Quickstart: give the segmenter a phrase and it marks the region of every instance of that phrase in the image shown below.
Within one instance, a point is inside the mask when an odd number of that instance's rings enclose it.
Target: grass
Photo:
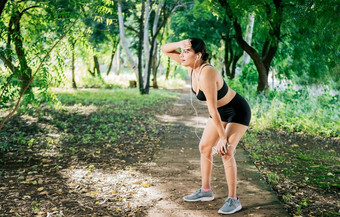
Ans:
[[[275,191],[277,191],[282,201],[289,205],[291,212],[295,215],[326,216],[325,206],[329,210],[336,210],[339,205],[335,203],[340,189],[340,149],[339,142],[333,139],[327,139],[293,133],[288,133],[283,131],[267,130],[257,131],[259,130],[250,129],[243,139],[243,146],[249,154],[255,164]],[[316,204],[320,203],[322,200],[323,206],[318,207]]]
[[[136,184],[132,185],[130,189],[122,188],[125,178],[138,179],[138,172],[134,168],[153,159],[154,152],[160,147],[160,139],[164,130],[154,115],[164,112],[178,95],[162,90],[151,90],[149,95],[140,95],[137,89],[113,89],[59,90],[54,92],[59,103],[51,107],[44,103],[39,106],[24,105],[17,114],[8,120],[0,133],[0,188],[0,205],[2,213],[12,216],[19,216],[23,213],[34,216],[43,215],[49,212],[59,215],[73,216],[77,215],[84,216],[95,213],[106,216],[110,215],[116,216],[141,215],[142,210],[151,204],[146,202],[133,204],[121,203],[134,197],[134,190],[138,191],[146,187]],[[65,201],[76,201],[65,206]],[[123,172],[129,175],[120,178]],[[78,178],[70,183],[71,177]],[[99,204],[106,199],[104,204]]]
[[[249,103],[252,110],[252,116],[251,125],[255,130],[260,131],[268,129],[281,130],[291,133],[296,132],[313,136],[321,136],[325,138],[339,138],[340,134],[340,104],[339,95],[331,95],[329,90],[318,96],[312,96],[307,90],[303,89],[299,90],[289,89],[282,91],[273,90],[269,91],[268,96],[258,95],[255,92],[255,87],[250,87],[246,85],[242,85],[239,81],[235,80],[236,81],[229,82],[231,87],[245,97]]]

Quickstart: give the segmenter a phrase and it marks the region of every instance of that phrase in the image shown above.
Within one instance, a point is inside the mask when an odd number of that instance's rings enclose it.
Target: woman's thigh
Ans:
[[[233,153],[235,149],[245,132],[247,131],[248,127],[248,126],[242,124],[236,123],[228,123],[225,130],[226,132],[228,144],[230,145],[228,153]]]
[[[203,148],[211,148],[216,145],[219,140],[220,139],[214,122],[212,118],[209,118],[202,135],[200,143],[200,150]],[[226,122],[222,122],[224,129],[227,124]]]

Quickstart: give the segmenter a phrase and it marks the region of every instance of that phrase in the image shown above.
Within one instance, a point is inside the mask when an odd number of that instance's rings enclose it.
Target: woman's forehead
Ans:
[[[195,51],[191,48],[189,49],[180,49],[183,51]]]

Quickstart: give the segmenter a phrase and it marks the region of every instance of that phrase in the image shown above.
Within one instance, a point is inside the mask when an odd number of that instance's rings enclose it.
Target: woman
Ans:
[[[191,86],[193,92],[199,100],[207,102],[210,117],[207,123],[200,141],[199,148],[201,155],[201,169],[202,187],[192,194],[184,197],[184,201],[212,201],[214,197],[211,187],[212,155],[212,148],[216,145],[217,153],[222,156],[228,188],[228,197],[223,207],[217,212],[223,214],[232,214],[242,209],[241,203],[236,194],[237,170],[234,152],[238,143],[248,128],[251,115],[250,107],[243,97],[238,94],[233,90],[229,88],[221,76],[213,66],[207,63],[209,55],[206,51],[206,46],[202,39],[193,38],[166,44],[161,47],[162,51],[173,60],[188,68],[188,72],[191,79]],[[176,51],[181,48],[181,52]]]

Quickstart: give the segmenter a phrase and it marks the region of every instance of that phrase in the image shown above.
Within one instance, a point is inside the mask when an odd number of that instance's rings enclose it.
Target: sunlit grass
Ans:
[[[307,88],[299,90],[289,89],[281,91],[269,91],[268,96],[255,94],[255,87],[251,87],[242,84],[238,81],[230,82],[232,88],[234,89],[247,99],[250,105],[252,112],[252,117],[250,127],[258,131],[269,129],[282,130],[288,132],[297,132],[313,136],[332,137],[339,138],[340,130],[340,105],[339,94],[333,93],[329,90],[317,96],[309,94]]]
[[[74,89],[63,90],[61,89],[55,90],[57,97],[61,102],[63,104],[80,104],[84,105],[95,104],[112,104],[117,106],[121,106],[121,108],[129,109],[132,105],[134,109],[138,109],[144,106],[162,106],[158,104],[163,100],[171,100],[175,99],[177,95],[174,93],[163,90],[153,90],[148,93],[150,94],[141,95],[137,87],[132,89],[92,89],[72,90]]]

